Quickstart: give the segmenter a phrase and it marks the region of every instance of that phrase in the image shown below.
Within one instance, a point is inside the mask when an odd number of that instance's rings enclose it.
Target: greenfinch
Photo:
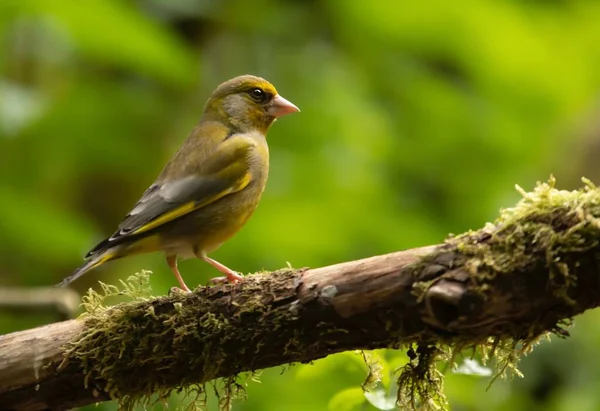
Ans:
[[[252,75],[244,75],[232,79],[218,86],[206,103],[201,120],[155,181],[144,193],[113,235],[101,242],[86,255],[84,264],[60,283],[63,287],[102,263],[132,255],[160,251],[165,253],[167,263],[183,290],[190,292],[177,267],[177,258],[196,257],[205,261],[224,274],[229,281],[235,283],[243,278],[237,273],[207,255],[240,230],[256,208],[266,185],[269,167],[269,153],[266,138],[267,131],[277,118],[299,111],[298,107],[282,97],[268,81]]]

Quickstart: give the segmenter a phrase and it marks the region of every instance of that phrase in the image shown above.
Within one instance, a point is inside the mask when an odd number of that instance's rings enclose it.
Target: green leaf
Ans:
[[[381,384],[376,388],[368,391],[364,391],[364,396],[368,401],[373,406],[380,410],[391,410],[396,408],[396,394],[394,391],[393,393],[387,392]]]
[[[333,396],[329,402],[328,409],[332,411],[349,411],[358,410],[360,406],[364,403],[365,399],[362,389],[359,387],[354,387],[352,388],[344,389]]]

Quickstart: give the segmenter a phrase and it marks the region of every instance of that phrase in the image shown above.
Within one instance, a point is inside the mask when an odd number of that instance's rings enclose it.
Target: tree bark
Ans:
[[[101,313],[0,337],[0,410],[60,410],[116,398],[140,398],[153,392],[167,392],[171,389],[292,362],[308,362],[345,350],[407,347],[413,343],[444,343],[464,347],[479,344],[492,338],[527,343],[545,332],[566,333],[560,325],[566,320],[600,303],[600,223],[600,200],[594,199],[539,204],[479,231],[467,233],[439,245],[413,249],[316,269],[286,270],[249,276],[236,285],[201,286],[189,294],[175,294],[116,306]]]

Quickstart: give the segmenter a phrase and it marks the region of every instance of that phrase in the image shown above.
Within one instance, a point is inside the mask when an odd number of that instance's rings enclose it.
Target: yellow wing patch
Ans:
[[[250,182],[252,177],[250,173],[246,173],[239,181],[237,185],[219,193],[212,197],[206,199],[200,202],[193,201],[184,204],[177,208],[162,215],[132,232],[131,234],[134,235],[146,232],[162,225],[199,209],[233,192],[239,191],[246,187]]]
[[[189,202],[173,210],[162,215],[154,220],[134,231],[130,234],[139,234],[148,231],[164,224],[175,219],[191,212],[201,207],[201,205],[195,202]]]
[[[98,259],[88,266],[86,267],[86,271],[97,267],[113,259],[117,256],[117,253],[113,250],[109,249],[101,255]]]

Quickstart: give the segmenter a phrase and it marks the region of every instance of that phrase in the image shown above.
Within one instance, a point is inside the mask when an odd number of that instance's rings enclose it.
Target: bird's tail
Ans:
[[[95,268],[108,261],[115,259],[119,257],[115,249],[108,249],[107,250],[92,256],[81,266],[74,271],[71,275],[63,279],[56,287],[64,287],[80,277],[89,271]]]

